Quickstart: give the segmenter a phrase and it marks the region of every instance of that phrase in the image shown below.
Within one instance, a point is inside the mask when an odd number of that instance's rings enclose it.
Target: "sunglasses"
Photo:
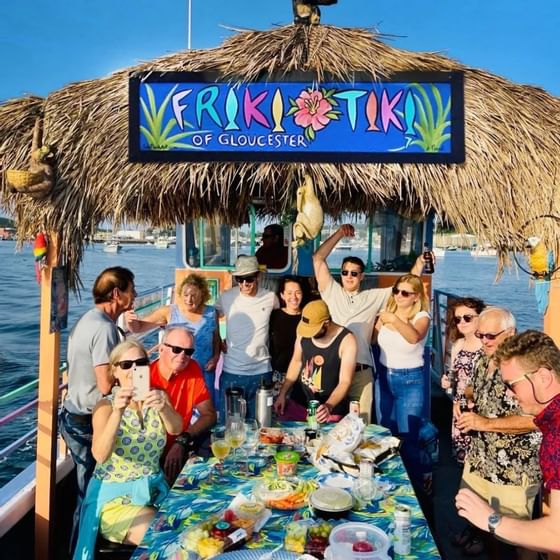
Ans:
[[[251,276],[235,276],[234,278],[235,280],[238,284],[247,283],[251,284],[255,282],[256,278],[257,277],[253,275]]]
[[[342,276],[346,276],[350,275],[355,278],[356,277],[360,274],[361,274],[361,272],[353,270],[342,270],[341,273]]]
[[[399,290],[399,289],[395,287],[393,288],[392,289],[392,294],[395,295],[399,295],[399,294],[403,297],[407,298],[415,294],[414,292],[410,292],[405,290]]]
[[[474,332],[475,337],[479,339],[483,339],[486,338],[486,339],[491,341],[495,340],[498,336],[505,332],[506,329],[502,330],[497,333],[482,333],[478,331]]]
[[[460,324],[462,320],[466,323],[470,323],[475,317],[478,317],[478,315],[466,314],[466,315],[453,316],[453,320],[456,325]]]
[[[121,369],[126,370],[130,369],[133,365],[140,366],[145,366],[149,365],[149,358],[145,357],[147,358],[141,358],[134,360],[123,360],[115,363],[114,365],[119,366]]]
[[[185,356],[192,356],[194,352],[194,348],[184,348],[180,346],[177,346],[166,343],[163,343],[164,346],[169,347],[174,354],[179,354],[183,352]]]
[[[520,377],[510,381],[503,381],[504,385],[511,391],[515,392],[514,387],[516,385],[526,379],[531,383],[532,383],[529,377],[531,375],[537,372],[538,370],[539,369],[532,371],[524,374]]]

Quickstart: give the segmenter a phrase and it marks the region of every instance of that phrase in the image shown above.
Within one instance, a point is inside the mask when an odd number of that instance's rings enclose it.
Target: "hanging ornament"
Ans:
[[[36,235],[34,242],[33,248],[33,252],[35,260],[35,271],[37,283],[41,283],[41,270],[46,267],[47,253],[47,238],[45,234],[41,232]]]

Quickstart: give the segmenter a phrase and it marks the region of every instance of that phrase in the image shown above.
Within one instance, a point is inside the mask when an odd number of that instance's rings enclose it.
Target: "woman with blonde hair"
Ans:
[[[381,312],[375,326],[380,354],[375,385],[375,404],[378,423],[390,429],[392,433],[401,437],[403,441],[402,451],[403,459],[413,482],[422,483],[422,468],[420,460],[419,439],[419,432],[422,425],[425,403],[424,348],[430,326],[429,303],[421,278],[412,274],[406,274],[398,279],[393,288],[385,310]]]
[[[193,334],[195,351],[192,357],[200,366],[203,371],[205,380],[215,406],[218,406],[215,388],[215,370],[221,353],[221,342],[218,319],[216,309],[207,302],[212,298],[206,278],[197,273],[191,273],[184,278],[179,287],[176,298],[177,303],[160,307],[142,319],[129,315],[127,319],[127,325],[130,331],[134,333],[144,332],[155,327],[180,326],[186,327]]]
[[[98,532],[106,539],[114,542],[139,545],[157,510],[169,490],[159,460],[165,447],[167,433],[176,435],[182,432],[183,419],[174,409],[164,391],[151,389],[144,395],[133,394],[133,372],[146,376],[149,382],[149,359],[143,345],[134,340],[126,340],[115,346],[109,357],[110,369],[115,381],[113,392],[98,403],[93,412],[93,430],[92,453],[97,463],[81,509],[79,537],[74,554],[74,560],[93,560],[95,544]],[[141,396],[142,400],[134,400]]]

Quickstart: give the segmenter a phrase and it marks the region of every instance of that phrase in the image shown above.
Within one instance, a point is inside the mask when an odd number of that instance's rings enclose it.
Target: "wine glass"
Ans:
[[[220,426],[215,428],[211,432],[211,449],[214,456],[218,459],[218,463],[216,465],[216,470],[219,474],[219,477],[215,477],[217,482],[224,482],[224,459],[230,454],[231,447],[226,437],[226,427]]]
[[[245,425],[243,419],[239,416],[236,415],[229,418],[226,427],[226,431],[225,438],[228,443],[234,450],[233,456],[234,458],[234,463],[237,464],[236,458],[237,454],[237,451],[245,441]]]

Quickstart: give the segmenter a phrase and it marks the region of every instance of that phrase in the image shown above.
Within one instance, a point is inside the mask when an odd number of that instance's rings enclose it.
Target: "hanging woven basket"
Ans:
[[[16,190],[25,189],[35,184],[40,183],[43,179],[43,173],[32,172],[27,170],[7,169],[6,172],[6,179],[9,185],[15,188]]]

